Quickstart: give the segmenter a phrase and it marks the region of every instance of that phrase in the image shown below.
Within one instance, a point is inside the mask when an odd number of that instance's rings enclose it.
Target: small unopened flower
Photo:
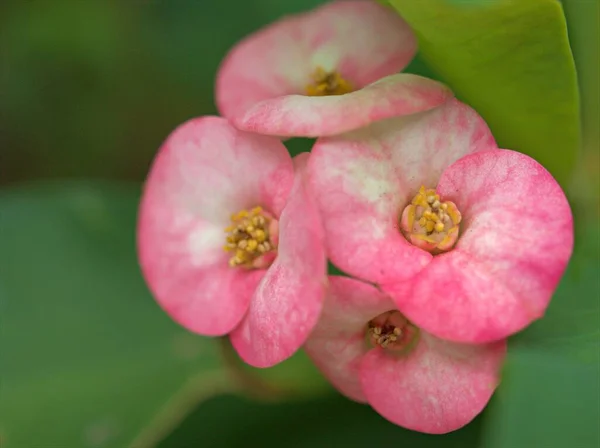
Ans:
[[[184,123],[168,137],[157,155],[147,179],[139,212],[138,235],[139,259],[144,276],[157,301],[174,320],[190,330],[205,335],[224,335],[229,333],[233,345],[245,361],[256,366],[271,366],[290,356],[303,344],[319,315],[324,294],[326,265],[320,220],[305,181],[306,153],[292,160],[283,144],[277,139],[238,131],[220,117],[200,117]]]
[[[407,318],[426,331],[448,340],[479,343],[502,339],[522,329],[543,314],[570,258],[573,244],[573,228],[570,207],[560,186],[540,164],[524,154],[498,148],[485,122],[469,107],[453,99],[436,109],[412,116],[389,119],[343,135],[318,140],[313,150],[309,170],[323,217],[329,258],[343,271],[378,285],[391,296]]]
[[[357,0],[341,0],[329,3],[306,13],[286,17],[249,36],[234,47],[226,57],[217,75],[216,100],[220,113],[240,129],[275,136],[303,136],[312,137],[337,134],[392,116],[408,114],[430,109],[452,97],[451,91],[441,84],[423,77],[409,74],[398,74],[412,59],[416,51],[416,39],[408,25],[391,9],[380,5],[373,1]]]
[[[339,391],[353,400],[369,404],[380,414],[391,422],[412,430],[438,434],[453,431],[467,424],[485,408],[499,381],[498,376],[506,350],[506,341],[477,345],[455,343],[441,339],[416,326],[399,311],[392,300],[373,286],[354,279],[342,277],[329,277],[329,290],[320,320],[304,347],[317,366]]]

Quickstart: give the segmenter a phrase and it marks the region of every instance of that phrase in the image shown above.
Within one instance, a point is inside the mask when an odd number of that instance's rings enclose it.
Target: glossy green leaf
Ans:
[[[572,188],[572,196],[588,204],[579,211],[587,216],[597,220],[600,215],[600,141],[600,82],[600,26],[598,19],[600,12],[600,1],[562,0],[569,27],[569,34],[577,68],[582,105],[582,124],[583,130],[582,141],[583,153],[580,161],[581,173],[573,179]]]
[[[135,220],[139,187],[84,183],[72,183],[62,186],[47,184],[4,191],[0,195],[0,303],[1,322],[0,343],[0,437],[4,448],[59,447],[121,448],[128,446],[143,426],[158,416],[177,391],[193,388],[192,399],[216,393],[228,387],[229,378],[222,370],[216,347],[211,340],[190,334],[172,322],[150,296],[140,275],[135,254]]]
[[[598,81],[600,77],[600,26],[598,19],[600,12],[600,2],[596,0],[585,1],[577,0],[562,0],[569,25],[569,35],[577,67],[577,72],[581,88],[583,132],[584,145],[597,152],[600,138],[599,128],[600,124],[600,85]]]
[[[462,99],[474,107],[488,122],[500,146],[520,151],[533,157],[549,169],[560,182],[566,182],[573,168],[579,146],[579,107],[575,68],[568,41],[565,19],[559,2],[555,0],[530,0],[524,1],[502,0],[485,1],[409,0],[390,0],[390,4],[408,21],[419,37],[421,56]]]

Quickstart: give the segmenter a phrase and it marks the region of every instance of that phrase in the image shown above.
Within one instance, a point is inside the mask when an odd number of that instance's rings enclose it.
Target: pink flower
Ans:
[[[223,335],[229,333],[232,343],[242,358],[250,364],[263,367],[273,365],[292,355],[306,340],[320,313],[326,280],[326,264],[320,219],[304,182],[307,154],[300,155],[293,162],[282,143],[277,139],[238,131],[222,118],[208,116],[190,120],[175,130],[163,144],[148,175],[139,212],[138,236],[139,258],[144,276],[157,301],[174,320],[190,330],[205,335]]]
[[[358,402],[368,403],[381,415],[392,422],[406,428],[427,433],[446,433],[464,426],[483,410],[498,384],[498,373],[506,351],[506,341],[483,345],[460,344],[446,341],[418,328],[404,317],[389,298],[371,285],[346,277],[329,277],[330,286],[320,321],[305,345],[306,351],[323,373],[341,393]]]
[[[484,121],[469,107],[452,99],[443,106],[421,114],[390,119],[350,133],[316,141],[309,165],[310,176],[316,190],[324,224],[328,254],[332,262],[345,272],[380,285],[409,320],[424,330],[441,338],[458,342],[483,343],[502,339],[522,329],[543,314],[570,258],[573,245],[572,212],[561,188],[547,171],[532,158],[517,152],[499,149]]]
[[[381,6],[373,1],[351,0],[332,2],[306,13],[287,17],[249,36],[234,47],[226,57],[217,75],[216,100],[220,113],[240,129],[264,134],[287,137],[332,135],[351,130],[388,117],[414,113],[432,108],[452,97],[451,91],[439,83],[419,76],[407,74],[395,75],[409,63],[416,51],[416,39],[408,26],[392,9]]]

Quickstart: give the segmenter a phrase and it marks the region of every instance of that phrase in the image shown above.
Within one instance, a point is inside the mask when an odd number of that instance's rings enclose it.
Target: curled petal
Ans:
[[[363,357],[360,366],[360,381],[365,395],[372,407],[385,418],[396,424],[409,429],[426,433],[441,434],[456,430],[467,424],[483,410],[491,397],[498,383],[498,375],[506,350],[506,343],[502,341],[487,345],[465,345],[447,342],[421,331],[419,342],[407,355],[393,356],[381,349],[373,349]]]
[[[329,286],[321,317],[317,325],[305,345],[305,350],[320,370],[339,391],[355,401],[367,402],[360,385],[358,368],[361,358],[369,349],[365,335],[366,327],[368,321],[380,314],[395,308],[393,302],[373,286],[354,279],[345,277],[329,276]]]
[[[293,190],[279,220],[279,244],[277,257],[256,289],[246,316],[241,323],[231,334],[232,344],[239,354],[247,363],[257,367],[268,367],[276,364],[293,355],[306,340],[317,321],[321,310],[326,288],[326,260],[321,223],[312,195],[305,180],[305,165],[308,154],[304,153],[295,158],[297,173]]]
[[[489,150],[466,156],[448,168],[441,177],[437,190],[440,195],[455,202],[463,215],[460,235],[455,249],[438,257],[408,285],[383,285],[384,289],[391,294],[400,309],[415,323],[440,337],[461,342],[481,343],[502,339],[522,329],[542,316],[565,269],[573,249],[573,223],[569,204],[559,185],[543,167],[528,156],[510,150]]]
[[[431,254],[410,244],[400,232],[399,222],[402,211],[421,185],[435,186],[443,170],[462,156],[496,145],[486,124],[471,108],[455,100],[450,100],[439,108],[420,114],[373,123],[369,127],[335,137],[319,139],[314,147],[309,166],[312,184],[319,193],[317,197],[324,223],[329,257],[342,271],[376,283],[387,283],[406,280],[414,276],[431,261]]]
[[[297,95],[280,96],[262,101],[250,108],[245,114],[233,117],[232,121],[239,129],[270,135],[286,137],[299,136],[315,137],[335,135],[365,126],[370,123],[392,117],[412,114],[433,109],[453,97],[452,92],[445,86],[435,81],[412,74],[396,74],[382,79],[359,90],[342,95],[314,97]]]
[[[335,70],[355,88],[361,88],[385,76],[399,72],[409,63],[416,51],[416,40],[409,26],[393,11],[371,1],[351,0],[332,2],[306,13],[285,18],[251,35],[234,47],[225,59],[217,75],[216,100],[220,113],[227,118],[242,117],[253,106],[261,101],[285,95],[304,94],[314,71],[319,67],[326,71]]]
[[[225,231],[230,214],[245,208],[261,205],[275,214],[279,213],[289,194],[293,180],[293,165],[286,150],[278,140],[237,131],[222,118],[204,117],[189,121],[174,131],[162,146],[153,164],[145,185],[138,218],[138,251],[141,268],[147,282],[158,303],[178,322],[192,331],[208,335],[220,335],[228,333],[241,319],[247,308],[253,291],[264,272],[228,268],[229,255],[224,251]],[[258,174],[240,176],[249,170]]]

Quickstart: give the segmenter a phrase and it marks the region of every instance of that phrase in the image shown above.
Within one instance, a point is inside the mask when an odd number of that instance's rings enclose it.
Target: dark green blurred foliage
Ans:
[[[308,447],[323,448],[332,447],[359,448],[369,446],[388,446],[406,445],[425,448],[460,448],[477,445],[481,427],[481,418],[477,419],[469,426],[446,436],[420,434],[392,425],[367,407],[347,400],[340,396],[330,395],[318,399],[284,403],[259,403],[236,397],[224,396],[210,399],[200,408],[174,433],[160,444],[159,448],[179,448],[197,446],[204,448],[225,448],[242,446],[256,440],[264,448],[303,448]],[[219,430],[223,425],[231,427],[231,431]]]
[[[230,47],[254,29],[284,14],[310,7],[320,2],[313,0],[239,2],[237,13],[231,2],[175,1],[60,0],[27,2],[12,0],[4,5],[0,25],[2,32],[1,51],[3,68],[0,89],[3,93],[0,108],[2,119],[2,182],[43,177],[101,177],[142,180],[151,160],[163,140],[175,126],[194,116],[217,113],[213,101],[213,82],[219,63]]]
[[[420,435],[394,426],[369,409],[335,394],[302,353],[272,370],[244,368],[224,343],[190,334],[173,323],[153,301],[142,280],[135,256],[135,214],[142,182],[157,148],[174,127],[193,116],[216,113],[213,101],[213,81],[221,59],[233,44],[255,29],[285,14],[309,9],[321,0],[223,0],[4,0],[0,8],[0,190],[0,445],[4,448],[56,447],[139,448],[235,447],[246,445],[305,447],[357,446],[390,444],[426,447],[553,448],[598,446],[600,298],[598,216],[598,1],[563,0],[582,93],[583,135],[578,171],[573,175],[567,191],[577,217],[577,250],[546,317],[512,339],[501,388],[484,414],[467,427],[449,436]],[[444,80],[426,64],[420,56],[406,70]],[[310,139],[293,139],[285,143],[293,154],[310,149]],[[447,2],[474,10],[492,2],[482,0]],[[432,0],[422,0],[420,8],[435,4]]]
[[[223,374],[217,348],[211,340],[192,335],[177,326],[158,307],[149,295],[138,271],[133,239],[138,186],[67,182],[24,187],[0,193],[0,246],[4,256],[0,258],[1,366],[0,427],[8,447],[83,446],[126,446],[175,393],[196,376],[207,394],[224,387],[227,376]]]

